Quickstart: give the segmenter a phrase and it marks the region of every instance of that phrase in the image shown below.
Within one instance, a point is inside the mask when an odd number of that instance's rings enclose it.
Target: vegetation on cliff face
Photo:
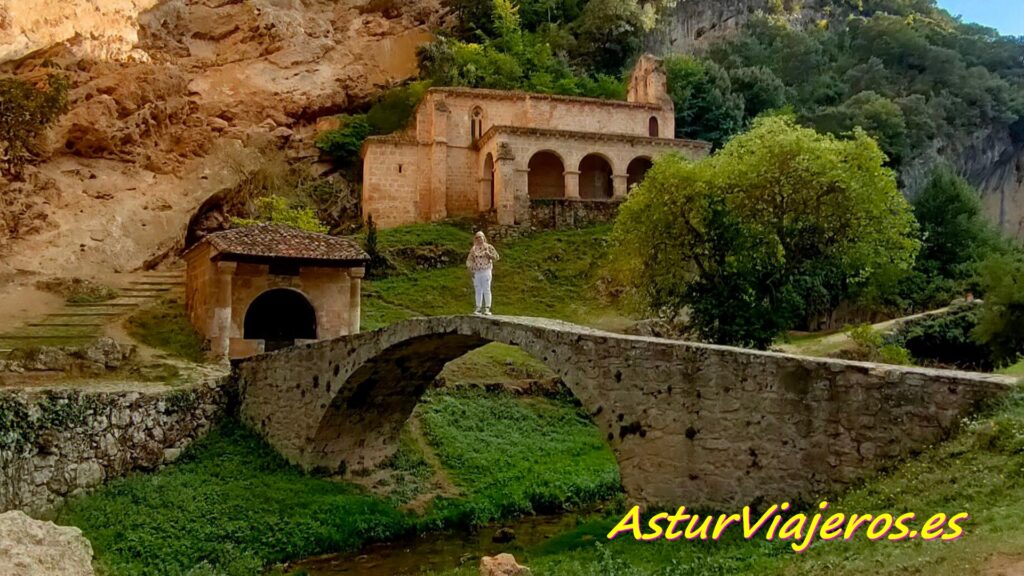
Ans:
[[[54,121],[67,111],[69,83],[63,76],[51,74],[43,87],[38,87],[24,80],[16,78],[0,78],[0,176],[19,177],[24,165],[32,154],[38,138]]]
[[[1010,127],[1016,137],[1024,140],[1024,44],[1018,39],[999,37],[994,31],[957,22],[943,12],[929,7],[931,2],[890,2],[886,10],[874,8],[852,13],[845,21],[833,21],[821,28],[795,29],[771,18],[757,19],[736,37],[713,48],[708,56],[731,75],[746,75],[752,67],[779,80],[786,88],[782,104],[793,108],[804,122],[826,132],[842,134],[859,125],[879,141],[893,166],[900,167],[930,149],[935,141],[954,142],[982,130]]]

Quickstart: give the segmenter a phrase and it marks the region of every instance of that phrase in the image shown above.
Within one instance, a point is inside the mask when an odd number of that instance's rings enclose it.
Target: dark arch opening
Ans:
[[[609,162],[603,157],[596,154],[590,154],[583,158],[579,166],[580,176],[580,197],[587,199],[610,199],[613,194],[613,171]]]
[[[627,188],[631,189],[643,181],[648,171],[652,168],[653,164],[650,158],[644,157],[639,157],[632,160],[628,166],[627,171]]]
[[[554,198],[563,198],[565,194],[564,188],[565,184],[564,165],[559,156],[552,152],[542,151],[535,154],[530,160],[528,166],[529,170],[528,177],[528,194],[531,199]]]
[[[265,351],[277,350],[294,345],[297,340],[315,340],[317,336],[316,315],[313,305],[298,291],[287,289],[272,289],[261,294],[250,304],[246,312],[244,322],[244,338],[248,340],[265,340]]]
[[[659,123],[657,117],[652,116],[649,120],[649,136],[653,138],[659,137]]]

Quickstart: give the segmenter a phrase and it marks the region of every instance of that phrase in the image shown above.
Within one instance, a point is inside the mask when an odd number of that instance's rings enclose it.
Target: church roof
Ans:
[[[346,264],[361,266],[371,258],[356,242],[349,239],[301,230],[280,224],[269,223],[231,229],[211,234],[204,238],[217,252],[216,259],[232,261],[256,261],[287,260],[335,266]]]

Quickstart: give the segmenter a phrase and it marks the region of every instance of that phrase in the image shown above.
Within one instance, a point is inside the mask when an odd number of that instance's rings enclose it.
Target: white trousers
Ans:
[[[478,310],[482,308],[490,308],[492,301],[491,287],[492,275],[492,269],[488,269],[480,270],[473,272],[473,279],[474,283],[476,307]]]

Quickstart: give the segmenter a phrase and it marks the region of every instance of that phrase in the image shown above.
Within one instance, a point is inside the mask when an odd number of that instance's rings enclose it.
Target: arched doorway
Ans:
[[[651,159],[646,157],[637,157],[631,161],[627,168],[627,188],[630,190],[635,186],[641,183],[650,169],[653,165]]]
[[[659,137],[659,123],[657,117],[653,116],[649,118],[649,136],[653,138]]]
[[[609,162],[602,156],[595,154],[590,154],[583,158],[579,166],[580,176],[580,197],[587,199],[607,199],[613,196],[613,171]]]
[[[528,166],[529,170],[528,177],[528,194],[531,199],[552,198],[563,198],[565,194],[565,169],[561,158],[555,153],[548,151],[542,151],[535,154],[530,160]]]
[[[245,315],[243,337],[247,340],[265,340],[265,352],[293,346],[297,340],[315,340],[317,336],[317,325],[315,309],[305,296],[296,290],[286,289],[273,289],[262,293],[249,305]]]
[[[488,212],[496,208],[493,154],[488,153],[485,159],[480,180],[481,186],[479,205],[481,212]]]

